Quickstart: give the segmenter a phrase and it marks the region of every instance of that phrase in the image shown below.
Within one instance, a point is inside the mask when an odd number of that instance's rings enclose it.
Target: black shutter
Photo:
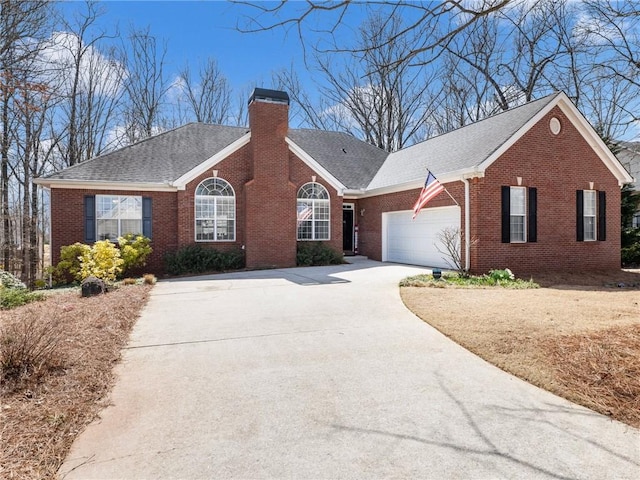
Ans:
[[[531,186],[528,190],[528,212],[527,210],[528,219],[527,242],[537,242],[537,188]]]
[[[583,190],[577,190],[576,193],[576,237],[577,241],[584,241],[584,224],[583,213],[584,205],[583,194]]]
[[[606,241],[606,191],[598,191],[598,208],[597,231],[597,241]]]
[[[96,242],[96,234],[95,201],[95,196],[91,195],[84,196],[84,243],[90,244]]]
[[[152,238],[152,199],[149,197],[143,197],[142,202],[142,234],[146,237],[150,239]]]
[[[502,186],[502,204],[501,208],[502,224],[502,243],[510,243],[510,186]]]

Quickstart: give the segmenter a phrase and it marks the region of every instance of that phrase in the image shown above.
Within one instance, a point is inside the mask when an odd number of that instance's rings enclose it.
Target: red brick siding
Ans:
[[[472,271],[485,272],[494,268],[509,268],[519,275],[543,271],[575,271],[616,269],[620,267],[620,189],[615,178],[557,106],[488,168],[485,177],[472,184],[472,216],[474,223],[472,230],[478,241],[472,256]],[[517,186],[517,177],[522,177],[522,186],[537,187],[537,242],[520,244],[501,243],[501,186]],[[607,211],[607,241],[576,242],[576,189],[589,189],[589,181],[594,181],[594,189],[606,191]],[[563,125],[560,134],[556,136],[549,131],[549,121],[555,115]]]
[[[312,176],[316,176],[316,182],[324,186],[327,190],[330,196],[330,240],[323,242],[335,250],[341,252],[343,239],[342,234],[342,219],[343,197],[338,196],[338,192],[332,187],[329,182],[315,172],[303,162],[290,152],[289,156],[290,166],[290,181],[295,187],[297,199],[297,193],[300,187],[312,181]],[[293,205],[292,210],[295,214],[297,201]]]
[[[167,250],[176,249],[178,242],[177,238],[176,213],[176,197],[174,192],[163,192],[104,190],[99,191],[89,190],[52,188],[51,193],[51,244],[52,264],[56,265],[60,258],[60,248],[77,242],[84,243],[84,196],[89,195],[111,195],[140,196],[152,198],[152,239],[151,244],[153,251],[148,260],[145,270],[149,272],[158,273],[162,272],[162,256]]]
[[[245,243],[246,236],[244,218],[245,214],[244,189],[245,184],[250,178],[250,146],[245,146],[220,162],[187,184],[184,190],[177,192],[177,199],[178,207],[176,220],[178,227],[178,245],[183,246],[197,243],[202,246],[221,251],[239,251]],[[217,177],[226,181],[233,187],[236,198],[236,232],[235,241],[220,242],[216,241],[206,242],[195,242],[195,190],[203,180],[213,177],[213,170],[217,170]]]

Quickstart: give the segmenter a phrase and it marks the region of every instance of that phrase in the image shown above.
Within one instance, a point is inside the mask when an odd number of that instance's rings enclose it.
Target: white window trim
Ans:
[[[328,189],[318,182],[310,182],[301,186],[298,190],[296,201],[296,217],[297,215],[297,208],[300,201],[311,203],[312,214],[311,223],[311,238],[299,238],[298,231],[298,225],[296,225],[296,240],[301,242],[324,241],[331,241],[331,206],[330,195]],[[316,221],[326,221],[324,220],[315,220],[315,207],[317,202],[326,203],[328,208],[328,216],[327,238],[317,238],[316,233]],[[314,185],[314,184],[321,187],[327,193],[327,199],[303,198],[299,198],[300,191],[308,185]]]
[[[588,242],[593,242],[597,241],[598,237],[598,195],[596,190],[584,190],[583,193],[583,241]],[[587,232],[585,222],[586,218],[593,218],[594,220],[593,238],[587,238]],[[590,195],[593,195],[593,214],[587,214],[587,200]]]
[[[516,189],[521,189],[524,193],[524,214],[513,214],[513,206],[510,201],[510,209],[509,216],[511,221],[512,217],[523,217],[523,240],[515,240],[510,236],[510,243],[518,244],[522,244],[527,243],[527,227],[528,229],[527,220],[528,208],[527,187],[521,186],[510,186],[510,196],[511,194],[511,190]]]
[[[122,195],[104,194],[95,196],[95,230],[96,240],[100,241],[98,231],[99,220],[117,220],[117,230],[116,239],[114,240],[109,239],[108,241],[117,242],[117,238],[129,233],[136,235],[143,235],[143,204],[142,206],[143,198],[139,195]],[[140,200],[140,232],[122,232],[122,221],[124,220],[119,216],[114,219],[99,218],[98,214],[98,210],[100,199],[106,197],[118,198],[118,210],[119,210],[124,198],[135,198]],[[124,219],[125,220],[133,220],[131,219]]]
[[[223,181],[227,183],[233,194],[233,196],[220,196],[220,198],[233,198],[233,203],[234,213],[232,238],[228,239],[220,239],[214,238],[213,240],[205,239],[197,239],[197,224],[198,220],[213,220],[214,224],[214,237],[217,237],[217,218],[200,218],[196,216],[197,209],[196,204],[198,197],[210,197],[206,195],[198,195],[194,192],[194,211],[193,209],[194,217],[194,241],[197,243],[213,243],[236,242],[237,214],[237,207],[235,190],[229,182],[219,177],[210,177],[201,181],[196,187],[195,192],[196,192],[201,184],[208,180],[215,179]],[[213,196],[214,200],[214,211],[217,211],[217,196]]]

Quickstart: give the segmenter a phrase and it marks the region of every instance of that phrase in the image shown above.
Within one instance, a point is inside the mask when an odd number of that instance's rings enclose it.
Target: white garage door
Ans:
[[[452,268],[444,259],[445,255],[439,252],[438,249],[445,251],[438,237],[439,233],[446,227],[460,228],[460,206],[451,206],[450,207],[428,208],[422,210],[415,220],[412,220],[413,211],[404,211],[383,213],[382,220],[382,259],[385,261],[433,267]]]

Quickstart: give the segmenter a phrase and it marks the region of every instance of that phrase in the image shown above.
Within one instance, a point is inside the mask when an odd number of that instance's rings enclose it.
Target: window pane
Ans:
[[[591,216],[590,217],[584,216],[584,240],[596,240],[596,221],[595,217]]]
[[[118,217],[121,219],[142,219],[142,201],[141,197],[119,197],[119,208]]]
[[[105,240],[116,241],[118,237],[118,219],[110,220],[98,219],[96,223],[97,235],[97,240]]]
[[[596,191],[584,191],[584,216],[595,216],[596,212]]]
[[[510,192],[510,206],[512,215],[525,215],[526,211],[525,206],[525,187],[511,187]]]
[[[120,235],[124,235],[128,233],[137,234],[142,234],[142,219],[136,220],[131,220],[125,219],[120,221]]]
[[[214,221],[212,220],[196,220],[196,240],[215,240],[215,234]]]
[[[525,242],[524,221],[524,216],[510,216],[510,240],[513,242]]]
[[[312,240],[312,221],[310,220],[298,221],[298,240]]]
[[[119,202],[117,196],[96,196],[96,219],[117,219],[118,210]]]
[[[329,221],[317,221],[315,225],[315,240],[329,240]]]

